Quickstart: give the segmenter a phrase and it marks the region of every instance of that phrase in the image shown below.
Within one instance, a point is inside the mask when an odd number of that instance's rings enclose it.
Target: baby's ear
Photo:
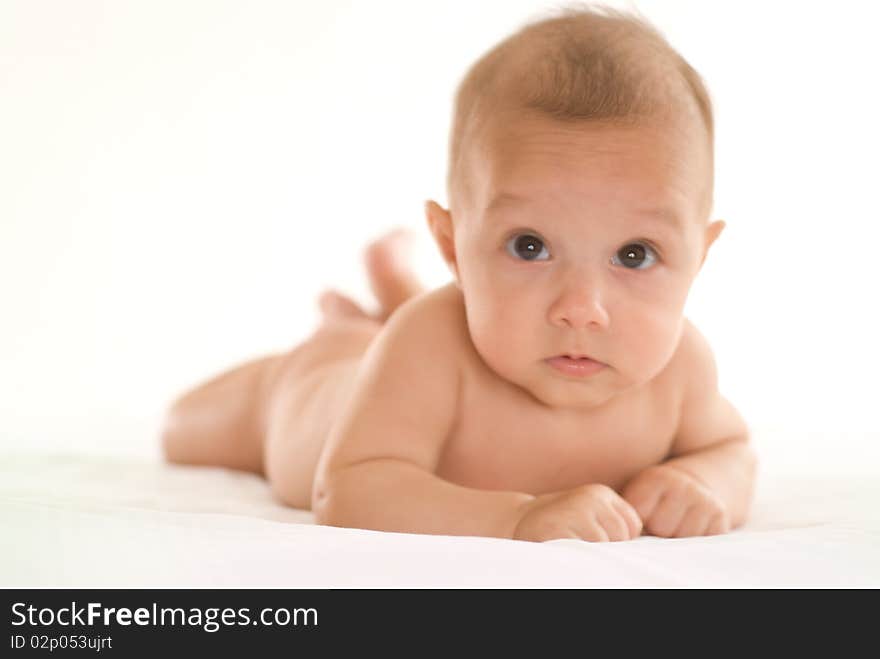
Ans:
[[[450,212],[431,200],[427,200],[425,206],[426,218],[431,232],[440,250],[442,257],[452,272],[457,282],[459,279],[455,249],[453,224]]]
[[[707,226],[705,230],[704,247],[700,266],[701,268],[711,246],[720,235],[726,226],[725,222],[721,220],[716,220]]]

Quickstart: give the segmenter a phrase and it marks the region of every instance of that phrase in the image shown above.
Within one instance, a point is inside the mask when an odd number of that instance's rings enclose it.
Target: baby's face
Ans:
[[[619,393],[648,382],[664,368],[675,351],[683,325],[683,310],[688,292],[710,244],[724,226],[721,221],[706,227],[703,205],[708,186],[709,157],[704,143],[670,126],[627,128],[593,124],[562,124],[542,117],[496,123],[472,162],[473,197],[465,218],[454,217],[455,266],[464,296],[470,333],[477,351],[491,369],[549,406],[582,409],[594,408]],[[554,368],[547,359],[568,354],[585,355],[606,365],[588,378],[567,375]]]

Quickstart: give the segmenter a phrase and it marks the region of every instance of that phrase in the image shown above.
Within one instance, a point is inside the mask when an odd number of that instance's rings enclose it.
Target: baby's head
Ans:
[[[451,137],[448,184],[449,210],[429,201],[426,209],[431,230],[464,295],[469,331],[476,350],[492,370],[551,407],[588,409],[651,380],[667,365],[680,341],[686,297],[710,246],[725,225],[720,221],[709,223],[713,186],[713,125],[711,103],[699,76],[653,27],[637,17],[603,7],[570,10],[525,27],[500,43],[472,66],[457,90]],[[564,375],[544,360],[563,355],[587,355],[607,366],[586,379]]]

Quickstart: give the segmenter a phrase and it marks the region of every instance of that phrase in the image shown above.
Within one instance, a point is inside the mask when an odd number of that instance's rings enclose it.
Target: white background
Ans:
[[[64,443],[117,428],[116,441],[154,442],[163,408],[182,390],[230,365],[295,344],[316,322],[315,295],[333,285],[371,304],[359,254],[365,242],[390,227],[405,224],[419,231],[419,271],[431,287],[449,279],[427,233],[421,206],[430,197],[445,205],[446,142],[454,87],[471,62],[502,38],[555,3],[518,1],[370,2],[69,1],[7,0],[0,2],[0,439]],[[871,2],[715,2],[658,0],[614,5],[639,8],[704,77],[716,104],[716,217],[729,223],[692,290],[686,312],[714,345],[723,390],[754,426],[841,431],[878,430],[878,246],[880,218],[877,199],[880,105],[876,67],[880,54]]]

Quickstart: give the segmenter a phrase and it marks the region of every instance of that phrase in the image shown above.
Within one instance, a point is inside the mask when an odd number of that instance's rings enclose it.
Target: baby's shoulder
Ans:
[[[451,283],[411,298],[397,309],[386,324],[386,331],[395,340],[415,343],[426,347],[430,351],[447,349],[461,342],[467,335],[466,317],[462,293],[455,283]]]
[[[684,395],[687,389],[701,386],[713,378],[715,371],[715,362],[712,349],[707,339],[697,327],[688,319],[684,317],[683,326],[678,345],[664,373],[667,383],[672,382],[676,384],[679,391]]]
[[[458,341],[456,324],[462,322],[463,314],[457,314],[454,292],[442,288],[420,294],[410,299],[395,310],[367,351],[361,363],[362,385],[371,395],[374,409],[378,409],[376,401],[392,401],[395,408],[401,406],[411,410],[419,410],[424,423],[432,422],[442,425],[448,423],[454,414],[462,363]]]
[[[684,318],[682,334],[678,350],[680,360],[688,366],[694,366],[705,363],[713,360],[713,355],[711,347],[707,339],[699,329],[689,320],[689,319]]]
[[[397,380],[421,381],[427,379],[450,381],[457,378],[461,368],[467,334],[466,318],[461,293],[453,283],[412,297],[395,310],[382,329],[365,356],[364,366],[370,371],[397,375]]]

